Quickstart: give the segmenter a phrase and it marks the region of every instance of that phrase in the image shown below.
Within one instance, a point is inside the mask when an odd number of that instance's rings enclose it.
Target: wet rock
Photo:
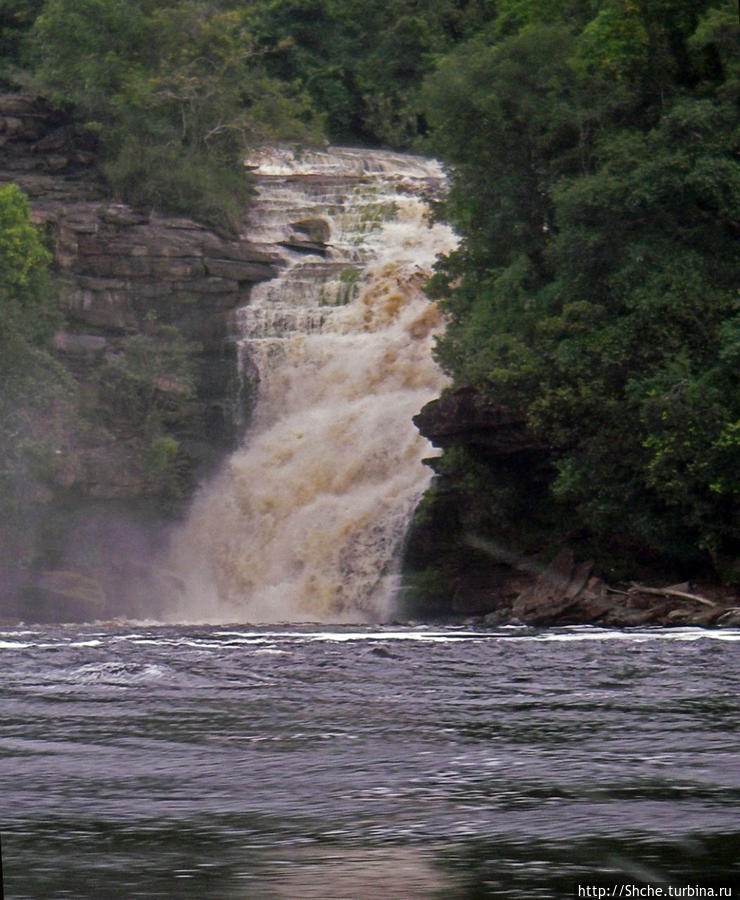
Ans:
[[[717,619],[721,614],[721,610],[708,608],[703,607],[699,609],[686,607],[681,607],[670,610],[665,616],[666,624],[675,625],[704,627],[713,625]]]
[[[618,606],[607,614],[600,624],[609,625],[616,627],[639,627],[652,624],[656,624],[656,620],[660,617],[662,611],[653,609],[641,610],[635,609],[631,610]],[[593,624],[586,619],[582,624]]]
[[[487,456],[510,456],[540,450],[539,446],[528,431],[523,413],[506,408],[486,399],[473,387],[463,386],[443,392],[441,397],[426,404],[413,420],[419,431],[437,447],[444,448],[459,444],[485,451]]]
[[[511,608],[507,607],[502,607],[485,615],[482,620],[484,625],[491,626],[493,627],[512,623],[513,615]]]
[[[275,270],[271,265],[264,263],[249,262],[230,259],[221,259],[207,258],[204,263],[205,271],[207,275],[231,280],[235,282],[248,282],[252,283],[270,279],[274,276]]]
[[[319,217],[311,217],[291,223],[287,236],[281,243],[285,247],[299,251],[324,255],[327,249],[327,245],[330,237],[330,227],[327,221]]]
[[[330,238],[330,227],[328,222],[324,219],[320,217],[310,217],[291,223],[291,229],[296,233],[304,235],[310,241],[317,244],[327,244]]]
[[[503,566],[472,567],[462,574],[457,581],[451,604],[452,613],[458,615],[478,615],[490,613],[494,608],[498,609],[507,601],[507,580],[509,573],[508,567]]]

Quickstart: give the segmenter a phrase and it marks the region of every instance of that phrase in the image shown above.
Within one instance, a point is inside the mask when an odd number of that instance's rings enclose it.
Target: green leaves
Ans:
[[[26,34],[43,5],[43,0],[4,0],[0,6],[0,74],[4,74],[8,64],[18,64],[23,57]]]
[[[27,200],[16,185],[10,184],[0,188],[0,340],[8,340],[14,335],[24,341],[39,343],[50,335],[59,320],[55,305],[55,298],[46,272],[50,255],[43,245],[38,232],[31,222]]]
[[[56,90],[59,101],[73,104],[80,113],[90,119],[104,121],[126,82],[137,71],[145,68],[151,47],[142,3],[123,0],[83,0],[73,3],[62,0],[47,0],[32,30],[32,49],[36,72],[45,85]]]
[[[437,357],[459,383],[474,383],[489,399],[526,411],[532,431],[551,455],[550,495],[567,521],[603,549],[618,543],[665,560],[726,559],[738,546],[738,483],[734,472],[740,470],[737,306],[740,269],[740,190],[736,54],[717,26],[727,22],[723,3],[688,5],[666,0],[651,5],[605,0],[594,8],[575,4],[559,16],[547,4],[506,2],[490,43],[472,42],[447,58],[427,83],[426,98],[439,152],[454,166],[446,214],[464,238],[458,251],[440,262],[434,282],[450,320]],[[515,516],[513,504],[503,518]]]
[[[75,390],[69,373],[42,347],[59,322],[55,291],[46,269],[50,257],[30,219],[28,202],[16,185],[10,184],[0,188],[0,566],[22,566],[30,561],[34,552],[34,529],[29,523],[51,496],[49,484],[55,479],[63,483],[70,477],[74,463],[68,451],[70,435],[75,417]]]
[[[87,0],[73,5],[63,0],[48,0],[32,31],[37,73],[44,88],[53,90],[59,102],[68,103],[96,130],[105,151],[104,171],[114,191],[129,202],[196,216],[222,228],[235,229],[252,190],[241,162],[250,146],[287,139],[316,140],[321,132],[321,120],[300,90],[291,84],[278,82],[267,75],[250,29],[248,12],[230,8],[230,3],[186,1],[163,6],[146,0]]]
[[[318,109],[326,111],[328,133],[335,139],[410,147],[423,136],[426,126],[418,93],[423,77],[433,69],[437,59],[459,40],[473,32],[494,16],[493,3],[450,0],[421,4],[411,0],[265,0],[252,6],[251,19],[269,74],[285,82],[300,81]]]

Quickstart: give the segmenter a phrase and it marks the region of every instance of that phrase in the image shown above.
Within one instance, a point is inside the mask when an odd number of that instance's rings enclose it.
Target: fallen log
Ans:
[[[631,587],[629,593],[644,593],[667,597],[677,597],[683,599],[688,599],[713,608],[717,607],[720,605],[705,597],[671,588],[652,588],[631,582]]]

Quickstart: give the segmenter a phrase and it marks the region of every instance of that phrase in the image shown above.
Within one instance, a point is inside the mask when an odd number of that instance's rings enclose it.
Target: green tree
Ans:
[[[163,6],[146,0],[85,0],[73,4],[63,0],[48,0],[34,26],[35,70],[42,86],[53,91],[57,102],[71,104],[84,123],[99,134],[105,153],[104,171],[115,191],[129,202],[195,215],[218,226],[235,228],[252,189],[241,162],[248,148],[258,143],[288,139],[316,140],[321,131],[320,120],[297,86],[277,81],[266,75],[248,25],[248,11],[231,8],[229,3],[187,1]]]
[[[54,303],[47,268],[50,257],[30,219],[30,211],[26,197],[14,183],[0,188],[0,341],[7,343],[16,340],[38,343],[48,336],[59,322],[59,316]]]
[[[75,421],[75,393],[73,381],[61,365],[54,360],[45,348],[46,342],[59,321],[53,284],[47,273],[49,255],[32,223],[26,198],[14,184],[0,189],[0,568],[22,568],[32,562],[36,549],[36,521],[51,496],[49,484],[55,479],[64,480],[69,462],[68,448],[71,423]]]
[[[254,28],[271,74],[284,81],[298,81],[305,87],[317,107],[326,111],[328,132],[336,140],[400,146],[411,146],[425,130],[419,94],[422,78],[433,69],[437,59],[463,38],[471,35],[493,16],[493,5],[485,0],[451,0],[422,4],[409,0],[266,0],[252,8]]]
[[[696,564],[709,557],[725,575],[738,551],[738,483],[733,473],[739,470],[737,352],[739,222],[737,18],[729,3],[688,4],[673,0],[649,4],[604,0],[593,8],[576,4],[558,16],[546,3],[548,24],[534,23],[527,15],[537,4],[510,3],[488,39],[470,43],[444,60],[425,88],[438,151],[453,166],[451,191],[443,210],[464,237],[459,250],[442,262],[432,284],[448,312],[449,326],[438,348],[439,359],[459,383],[473,383],[486,397],[525,411],[532,432],[551,455],[550,497],[562,538],[577,531],[606,554],[618,544],[646,557]],[[446,464],[449,478],[465,481],[467,467],[451,457]],[[505,503],[488,517],[491,524],[521,513]],[[544,529],[554,529],[552,509],[539,514]],[[481,497],[493,494],[478,476]]]
[[[43,0],[4,0],[0,5],[0,76],[5,75],[10,66],[17,65],[23,62],[25,40],[28,32],[43,5]]]

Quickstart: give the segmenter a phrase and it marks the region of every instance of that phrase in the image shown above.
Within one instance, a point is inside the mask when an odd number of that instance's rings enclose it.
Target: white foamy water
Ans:
[[[336,150],[295,157],[280,150],[255,161],[259,195],[246,230],[251,240],[281,251],[285,265],[279,277],[254,288],[249,306],[237,312],[241,364],[259,372],[259,399],[245,444],[230,460],[222,474],[202,491],[173,549],[174,567],[183,575],[188,591],[176,619],[215,622],[356,621],[384,619],[391,610],[399,546],[412,509],[428,483],[429,473],[420,460],[432,450],[412,425],[412,416],[445,385],[430,352],[441,318],[422,290],[436,256],[455,247],[455,236],[445,225],[430,226],[426,195],[441,191],[444,177],[438,163],[420,158],[374,151]],[[316,235],[326,237],[326,247],[317,246]]]

